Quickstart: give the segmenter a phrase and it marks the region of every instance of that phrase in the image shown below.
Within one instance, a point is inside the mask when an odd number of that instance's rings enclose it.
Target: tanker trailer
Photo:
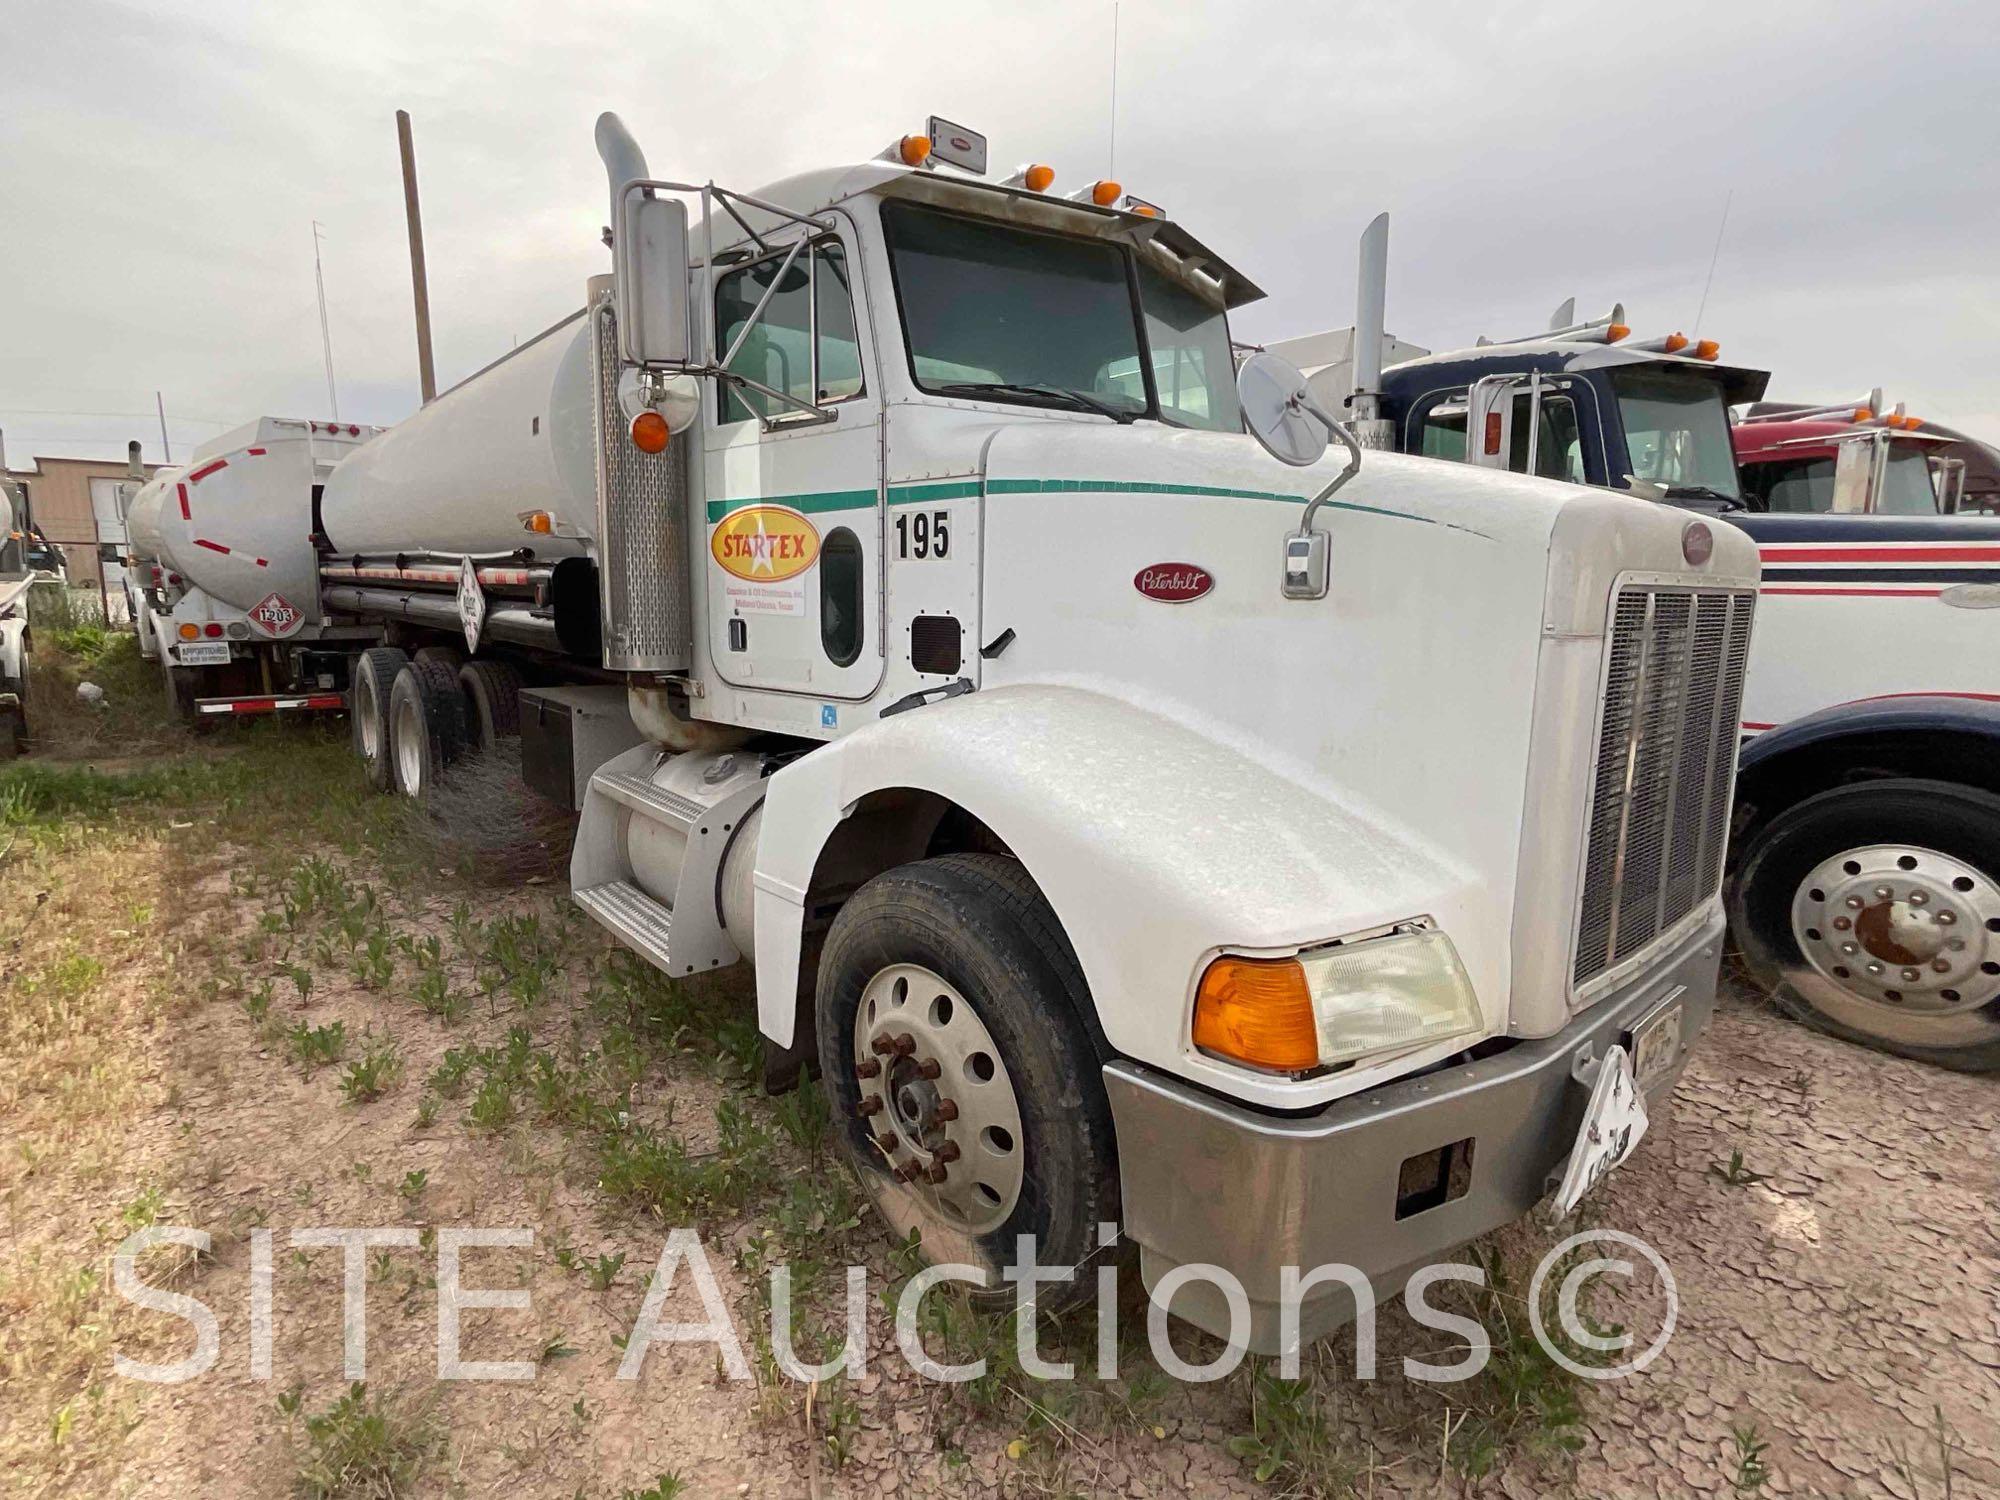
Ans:
[[[168,706],[183,718],[342,708],[346,661],[357,645],[381,638],[381,628],[327,613],[318,593],[315,513],[322,484],[335,465],[377,436],[379,428],[264,416],[201,446],[186,467],[161,470],[135,493],[127,511],[128,546],[143,583],[144,625],[156,640]]]
[[[1188,227],[1103,179],[1057,194],[1045,164],[989,178],[985,140],[941,119],[870,160],[801,173],[756,192],[654,180],[627,131],[603,117],[614,274],[586,283],[584,311],[429,406],[336,468],[322,500],[324,605],[397,630],[353,669],[356,743],[378,783],[421,794],[466,738],[458,679],[412,641],[471,649],[474,669],[531,659],[552,683],[518,693],[521,770],[529,784],[581,810],[569,877],[576,904],[646,961],[676,978],[748,961],[772,1087],[819,1068],[839,1146],[893,1233],[993,1303],[1024,1253],[1050,1310],[1098,1278],[1073,1272],[1123,1240],[1171,1312],[1260,1353],[1293,1349],[1550,1193],[1566,1215],[1636,1148],[1712,1013],[1723,925],[1718,889],[1758,561],[1742,533],[1629,496],[1362,448],[1292,369],[1264,355],[1235,370],[1228,317],[1262,293]]]

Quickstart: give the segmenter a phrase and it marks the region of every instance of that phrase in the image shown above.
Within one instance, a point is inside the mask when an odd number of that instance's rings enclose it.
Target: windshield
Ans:
[[[1880,493],[1876,496],[1875,513],[1880,514],[1903,515],[1936,515],[1939,510],[1937,494],[1927,457],[1920,449],[1907,443],[1892,443],[1883,475]]]
[[[1628,474],[1673,488],[1710,490],[1733,499],[1741,496],[1721,387],[1716,382],[1700,376],[1645,370],[1614,370],[1611,375],[1628,446]]]
[[[1240,430],[1225,314],[1132,256],[1122,245],[994,223],[894,201],[882,209],[913,377],[924,390],[1015,403],[1156,416],[1175,425]]]

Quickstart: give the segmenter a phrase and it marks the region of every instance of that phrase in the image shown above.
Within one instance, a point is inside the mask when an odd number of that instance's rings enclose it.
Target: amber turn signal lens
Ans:
[[[1101,180],[1093,184],[1091,195],[1093,204],[1108,207],[1116,203],[1123,191],[1121,185],[1113,181]]]
[[[669,444],[670,429],[666,418],[656,410],[647,409],[640,412],[632,420],[630,431],[632,441],[637,448],[648,454],[657,454],[663,452]]]
[[[1159,218],[1159,210],[1151,205],[1145,204],[1136,204],[1131,207],[1131,212],[1138,216],[1148,218]]]
[[[553,530],[553,518],[550,513],[544,510],[537,510],[525,514],[522,518],[524,529],[534,534],[549,535]],[[639,442],[635,435],[634,442]]]
[[[1853,422],[1863,422],[1872,420],[1875,414],[1871,408],[1862,406],[1854,409],[1852,418]]]
[[[902,138],[899,144],[899,153],[903,162],[912,167],[921,166],[931,154],[932,144],[929,138],[921,135],[910,135]]]
[[[178,628],[178,633],[181,639],[186,640],[198,639],[200,633],[199,627],[191,623],[183,623]]]
[[[1202,975],[1195,1004],[1192,1041],[1201,1050],[1262,1070],[1283,1073],[1305,1072],[1319,1066],[1319,1042],[1311,997],[1303,969],[1295,959],[1265,960],[1225,956],[1214,961]]]
[[[1028,167],[1023,174],[1024,185],[1031,191],[1040,192],[1046,191],[1053,183],[1055,176],[1053,168],[1045,164],[1035,164]]]

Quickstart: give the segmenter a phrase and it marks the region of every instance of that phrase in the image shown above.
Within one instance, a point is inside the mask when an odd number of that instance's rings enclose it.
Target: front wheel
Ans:
[[[2000,797],[1952,783],[1898,779],[1859,783],[1819,794],[1782,813],[1749,840],[1731,884],[1731,915],[1739,947],[1753,975],[1787,1014],[1832,1035],[1967,1073],[2000,1071]]]
[[[841,909],[827,938],[817,985],[817,1040],[824,1081],[846,1155],[899,1239],[916,1230],[928,1261],[969,1263],[987,1274],[974,1299],[1002,1306],[1012,1299],[996,1273],[1016,1260],[1016,1236],[1033,1235],[1038,1264],[1076,1268],[1101,1250],[1098,1226],[1120,1217],[1115,1142],[1097,1055],[1082,1019],[1089,998],[1075,956],[1047,904],[1017,861],[995,855],[951,855],[891,870],[869,882]],[[1050,1312],[1087,1294],[1087,1277],[1042,1287],[1039,1308]]]

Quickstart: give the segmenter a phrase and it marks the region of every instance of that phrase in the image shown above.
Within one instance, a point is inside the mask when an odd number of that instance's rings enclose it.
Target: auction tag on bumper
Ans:
[[[1644,1135],[1649,1122],[1643,1098],[1637,1088],[1630,1057],[1622,1045],[1613,1044],[1599,1064],[1586,1113],[1557,1194],[1555,1212],[1558,1219],[1572,1213],[1579,1201],[1630,1155]]]
[[[174,657],[180,664],[189,666],[206,665],[226,665],[231,659],[231,647],[227,641],[211,642],[178,642],[172,644],[171,649]]]

